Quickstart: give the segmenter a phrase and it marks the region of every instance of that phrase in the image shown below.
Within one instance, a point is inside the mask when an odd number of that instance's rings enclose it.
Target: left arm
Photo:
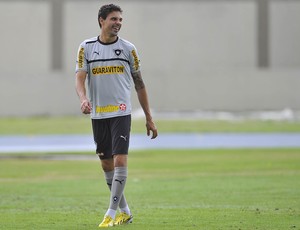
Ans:
[[[146,123],[147,133],[148,137],[150,135],[150,131],[152,132],[152,136],[151,139],[153,139],[157,137],[158,133],[157,129],[153,120],[152,121],[152,117],[150,109],[148,97],[145,85],[142,78],[141,73],[139,70],[138,72],[132,73],[132,76],[137,94],[139,102],[144,112],[146,119]]]

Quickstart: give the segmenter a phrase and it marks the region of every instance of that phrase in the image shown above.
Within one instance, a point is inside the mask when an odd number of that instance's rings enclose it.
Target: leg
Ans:
[[[114,161],[111,157],[111,159],[102,159],[101,161],[101,165],[104,172],[109,172],[114,170]]]
[[[109,210],[115,210],[116,210],[119,205],[121,213],[119,214],[115,217],[114,225],[120,225],[130,223],[132,222],[133,216],[132,216],[124,195],[124,190],[127,178],[127,158],[128,158],[126,154],[115,154],[114,157],[115,173],[113,179],[111,191],[111,197]],[[113,212],[115,215],[115,211]],[[120,199],[118,198],[121,197]]]
[[[112,223],[115,218],[114,225],[119,225],[129,223],[131,223],[133,218],[131,214],[124,195],[123,192],[125,187],[127,176],[127,155],[123,154],[114,155],[114,159],[101,160],[103,170],[105,174],[106,180],[108,185],[111,190],[110,203],[109,207],[102,222],[98,227],[108,227],[112,226]],[[121,212],[116,218],[116,212],[119,205]],[[110,170],[113,169],[115,170]]]
[[[115,177],[117,173],[121,177],[122,177],[124,181],[124,185],[122,189],[122,196],[120,197],[119,206],[122,213],[126,213],[127,215],[131,215],[130,210],[126,201],[125,197],[123,193],[127,176],[127,164],[129,144],[130,137],[131,121],[131,115],[120,117],[114,119],[111,124],[112,142],[112,150],[114,161],[115,173]],[[119,189],[119,184],[115,186]],[[115,199],[119,199],[116,196]],[[116,178],[114,178],[114,182]]]
[[[102,154],[99,154],[101,160],[101,164],[104,171],[107,183],[111,190],[110,203],[109,207],[105,215],[103,222],[98,227],[105,227],[110,226],[112,220],[115,219],[118,206],[120,206],[121,212],[117,217],[114,224],[119,224],[128,223],[132,222],[132,217],[130,211],[123,193],[125,186],[127,178],[127,159],[129,144],[130,132],[131,116],[125,116],[123,117],[118,117],[110,119],[108,126],[110,131],[110,135],[108,135],[111,139],[110,146],[111,144],[111,151],[112,155],[108,156],[106,153]],[[110,157],[113,155],[113,158]]]
[[[125,187],[127,176],[127,155],[123,154],[116,154],[113,159],[114,171],[105,172],[106,177],[108,184],[109,188],[110,187],[110,183],[109,183],[111,180],[111,192],[110,203],[109,208],[106,214],[110,216],[114,219],[116,214],[117,209],[122,199],[123,199],[123,202],[126,202],[125,197],[124,199],[123,192]],[[128,207],[127,203],[121,205],[121,208],[128,208]],[[107,169],[111,169],[111,162],[113,161],[110,161],[109,167],[105,168]],[[108,163],[102,161],[102,165],[106,163]],[[110,181],[112,175],[113,173],[113,177]]]
[[[112,183],[114,175],[114,168],[125,164],[124,163],[125,161],[127,166],[127,160],[121,159],[123,155],[117,155],[114,157],[114,161],[113,159],[105,159],[101,160],[101,165],[104,172],[106,181],[109,188],[111,190]],[[129,208],[125,197],[124,194],[122,194],[119,205],[120,210],[128,215],[131,215],[130,210]],[[126,157],[128,156],[126,155],[125,155]]]
[[[114,164],[112,156],[112,143],[111,139],[109,123],[109,119],[92,119],[92,124],[94,139],[94,141],[96,145],[96,153],[100,159],[101,161],[101,165],[106,177],[108,176],[106,175],[112,175],[113,177],[114,168]],[[103,221],[99,224],[99,227],[111,227],[114,225],[114,221],[112,217],[110,216],[104,216],[104,217]],[[112,183],[112,178],[111,180],[107,180],[107,183],[110,187]]]

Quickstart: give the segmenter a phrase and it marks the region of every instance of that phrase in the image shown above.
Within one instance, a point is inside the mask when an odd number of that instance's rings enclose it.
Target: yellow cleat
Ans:
[[[114,223],[114,221],[111,216],[106,215],[106,217],[105,215],[103,221],[99,224],[99,228],[113,227]]]
[[[114,225],[121,225],[125,224],[132,223],[133,219],[133,216],[131,215],[129,215],[125,213],[122,213],[118,214],[114,222]]]

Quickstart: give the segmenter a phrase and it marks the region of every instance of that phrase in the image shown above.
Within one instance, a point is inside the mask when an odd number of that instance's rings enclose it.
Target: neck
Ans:
[[[103,43],[112,43],[116,41],[118,37],[116,36],[108,36],[101,33],[99,37],[100,41]]]

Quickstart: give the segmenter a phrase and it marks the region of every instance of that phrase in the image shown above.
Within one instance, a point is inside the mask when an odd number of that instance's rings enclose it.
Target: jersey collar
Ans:
[[[117,37],[118,38],[114,41],[110,43],[104,43],[100,41],[100,37],[98,35],[97,39],[100,44],[105,45],[110,45],[116,43],[119,39],[118,35]]]

